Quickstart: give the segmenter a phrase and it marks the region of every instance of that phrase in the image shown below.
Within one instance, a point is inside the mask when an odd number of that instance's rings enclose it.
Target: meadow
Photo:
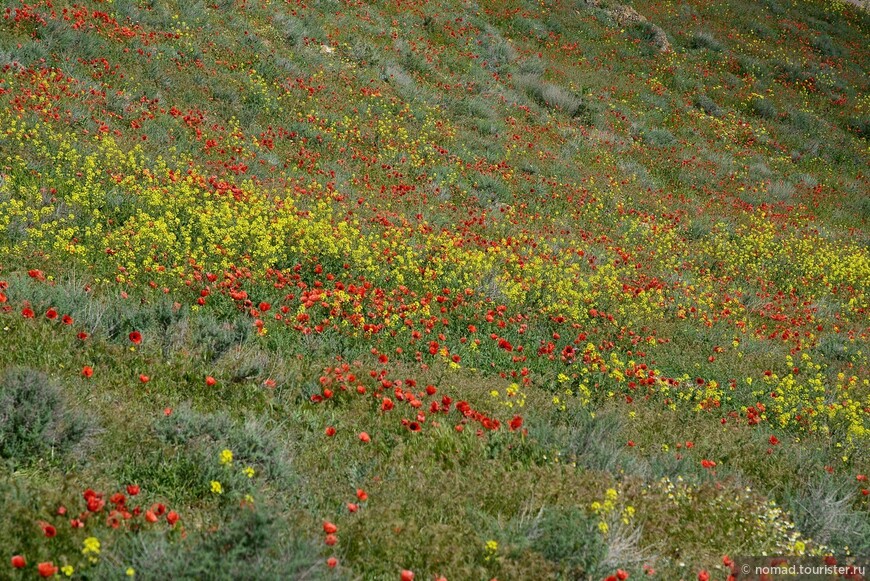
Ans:
[[[0,21],[0,578],[147,579],[643,579],[732,581],[740,556],[789,555],[842,563],[870,555],[870,13],[841,0],[636,0],[630,7],[611,0],[77,0],[4,0]]]

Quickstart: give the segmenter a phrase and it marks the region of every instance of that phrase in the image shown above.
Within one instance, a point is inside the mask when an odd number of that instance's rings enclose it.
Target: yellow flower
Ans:
[[[92,554],[95,555],[100,553],[101,544],[99,540],[95,537],[89,537],[84,539],[82,553],[86,555]]]
[[[609,527],[607,523],[605,521],[601,521],[598,525],[598,528],[601,533],[605,534],[609,531]]]
[[[74,572],[74,567],[70,565],[66,565],[62,567],[61,568],[61,572],[68,577],[72,576]]]
[[[126,575],[129,577],[134,577],[135,575],[135,569],[132,567],[128,567],[126,570]]]
[[[252,467],[248,466],[243,471],[248,478],[253,478],[255,471]]]
[[[218,481],[211,481],[211,489],[212,493],[217,494],[221,494],[223,493],[223,489],[221,483]]]
[[[220,454],[220,461],[221,465],[230,465],[233,460],[233,455],[232,451],[228,449],[224,449]]]

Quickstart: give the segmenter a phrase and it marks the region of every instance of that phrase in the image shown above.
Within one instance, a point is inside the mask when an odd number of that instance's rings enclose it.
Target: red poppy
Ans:
[[[413,421],[408,423],[408,429],[412,432],[418,432],[421,430],[421,426],[417,421]]]
[[[52,562],[43,562],[38,564],[37,568],[40,576],[46,578],[54,576],[58,573],[58,567],[54,566]]]
[[[359,507],[357,504],[351,503],[347,503],[347,507],[350,513],[355,513],[358,511]]]
[[[144,374],[140,374],[139,379],[142,384],[146,383],[151,380],[149,376]]]
[[[26,318],[34,318],[35,314],[33,310],[29,307],[24,307],[21,312],[23,317]]]
[[[510,430],[513,431],[519,429],[523,424],[523,418],[517,414],[509,423]]]
[[[166,519],[167,521],[172,527],[180,518],[177,512],[173,511],[168,511]]]
[[[772,445],[778,445],[780,442],[776,436],[775,435],[771,435],[769,439],[769,443]]]
[[[338,560],[334,557],[330,557],[327,561],[327,566],[330,568],[335,568],[338,564]]]
[[[62,316],[62,322],[66,325],[72,325],[74,321],[74,320],[70,315],[66,314]]]
[[[407,570],[402,570],[401,573],[400,577],[401,581],[413,581],[414,579],[414,575],[413,571]]]
[[[701,570],[698,574],[697,579],[698,577],[698,581],[709,581],[709,577],[710,579],[709,573],[705,570]]]
[[[110,499],[111,502],[116,505],[124,505],[126,501],[126,497],[120,492],[118,492],[111,496]]]
[[[708,469],[716,466],[716,462],[710,460],[704,459],[700,462],[703,467]]]
[[[335,534],[338,530],[336,525],[329,521],[324,521],[323,525],[323,529],[326,534]]]
[[[383,398],[381,406],[382,411],[388,411],[392,409],[393,409],[394,405],[393,401],[391,399],[387,398]]]
[[[137,331],[132,331],[128,336],[130,341],[135,344],[137,345],[141,344],[142,340],[141,332]]]
[[[58,316],[57,312],[54,308],[50,308],[46,311],[45,316],[50,320],[55,320]]]
[[[40,281],[45,280],[44,274],[40,270],[36,269],[32,269],[27,272],[30,277]]]
[[[271,307],[270,303],[266,302],[262,302],[258,304],[260,312],[264,312],[269,311]]]
[[[360,441],[366,443],[370,442],[370,436],[365,432],[361,432],[358,437],[359,437]]]
[[[120,512],[113,510],[108,516],[106,520],[106,525],[111,528],[116,529],[120,527],[121,523]]]
[[[92,367],[90,366],[84,366],[82,370],[82,375],[87,378],[88,378],[92,377],[93,373],[94,372]]]
[[[20,569],[26,566],[26,561],[24,557],[20,555],[16,555],[11,558],[11,566],[17,569]]]
[[[89,338],[89,334],[85,332],[81,332],[77,334],[77,338],[83,341]]]
[[[361,501],[364,502],[368,499],[368,495],[366,491],[362,489],[357,489],[356,494],[357,498]]]
[[[205,382],[208,387],[210,387],[214,386],[217,382],[215,378],[211,376],[208,376],[205,378]]]
[[[145,519],[150,523],[154,523],[158,521],[158,518],[156,514],[151,510],[147,510],[145,513]]]
[[[626,571],[621,569],[617,569],[616,576],[619,581],[624,581],[629,578],[629,573]]]
[[[336,429],[332,426],[328,426],[325,431],[326,436],[331,437],[335,435],[336,431]]]
[[[328,534],[325,538],[325,542],[327,546],[332,546],[336,544],[338,539],[337,538],[334,534]]]

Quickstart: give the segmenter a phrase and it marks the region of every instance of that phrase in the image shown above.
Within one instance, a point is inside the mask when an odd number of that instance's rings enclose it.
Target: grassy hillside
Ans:
[[[841,0],[589,1],[122,0],[6,1],[0,23],[0,330],[0,579],[59,575],[77,578],[426,579],[727,579],[734,555],[870,555],[870,178],[870,14]]]

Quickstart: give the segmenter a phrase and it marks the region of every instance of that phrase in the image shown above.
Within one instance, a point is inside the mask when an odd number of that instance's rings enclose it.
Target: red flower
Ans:
[[[89,334],[85,332],[81,332],[77,334],[77,338],[83,341],[89,338]]]
[[[710,575],[709,577],[709,573],[705,570],[701,570],[698,574],[697,578],[698,580],[699,581],[709,581]]]
[[[331,437],[335,435],[336,431],[336,429],[332,426],[328,426],[325,431],[326,436]]]
[[[394,403],[391,399],[387,398],[383,398],[381,406],[382,411],[388,411],[394,408]]]
[[[359,437],[360,441],[366,443],[370,442],[370,436],[365,432],[361,432],[358,437]]]
[[[628,579],[630,574],[626,571],[621,569],[617,569],[616,576],[619,581],[624,581]]]
[[[79,519],[72,519],[71,518],[70,523],[71,528],[83,528],[84,526],[84,522],[83,522]]]
[[[74,320],[70,315],[66,314],[62,316],[62,322],[66,325],[72,325],[74,321]]]
[[[268,302],[262,302],[258,304],[260,312],[264,312],[270,310],[271,306]]]
[[[172,527],[180,518],[177,512],[173,511],[169,511],[166,518],[167,521]]]
[[[337,526],[329,521],[324,521],[323,525],[323,529],[326,534],[334,534],[338,531]]]
[[[151,510],[147,510],[145,513],[145,519],[150,523],[154,523],[158,521],[158,518],[156,514]]]
[[[126,487],[127,492],[130,496],[134,496],[138,495],[140,491],[140,487],[137,485],[131,484]]]
[[[327,566],[330,568],[335,568],[338,564],[338,560],[334,557],[330,557],[327,561]]]
[[[413,571],[407,570],[402,570],[400,577],[401,581],[413,581],[414,579],[414,575]]]
[[[328,534],[325,538],[325,542],[327,546],[332,546],[336,544],[338,539],[337,538],[334,534]]]
[[[8,301],[7,297],[4,293],[0,292],[0,304],[5,303]]]
[[[213,386],[217,383],[216,379],[212,376],[208,376],[205,378],[205,382],[208,387],[212,387]]]
[[[142,340],[141,332],[137,331],[132,331],[129,335],[129,340],[133,343],[137,345],[141,344]]]
[[[408,429],[412,432],[417,432],[421,431],[421,426],[418,422],[414,421],[408,423]]]
[[[92,367],[90,366],[84,366],[82,370],[82,375],[87,378],[88,378],[92,377],[93,373],[94,372]]]
[[[368,499],[368,495],[366,491],[362,489],[357,489],[356,494],[357,498],[362,502],[364,502]]]
[[[708,469],[716,466],[716,462],[710,460],[704,459],[700,462],[703,467]]]
[[[45,316],[50,320],[55,320],[58,316],[57,312],[54,308],[50,308],[46,311]]]
[[[55,527],[50,524],[46,522],[41,522],[40,525],[43,531],[44,535],[48,538],[52,538],[56,536],[57,532]]]
[[[28,275],[32,278],[36,279],[41,281],[45,279],[44,275],[41,270],[36,269],[32,269],[28,271]]]
[[[16,555],[12,557],[11,562],[12,567],[17,568],[15,569],[20,569],[26,566],[26,561],[24,557],[20,555]]]
[[[109,515],[106,520],[106,525],[112,528],[116,529],[120,527],[121,522],[120,513],[117,511],[113,510]]]
[[[110,502],[116,505],[124,505],[126,501],[125,497],[120,491],[110,497]]]
[[[26,318],[34,318],[35,314],[33,310],[29,307],[24,307],[21,312],[23,317]]]
[[[771,435],[769,439],[769,443],[772,445],[776,445],[780,443],[780,442],[776,436],[775,435]]]
[[[350,513],[355,513],[358,511],[359,507],[357,504],[351,503],[347,503],[347,507]]]
[[[523,418],[517,414],[509,423],[510,430],[513,431],[520,428],[523,424]]]
[[[37,568],[40,576],[46,578],[54,576],[58,573],[58,567],[54,566],[52,562],[43,562],[38,564]]]
[[[102,498],[102,494],[96,492],[91,489],[84,490],[83,496],[87,504],[87,509],[91,512],[97,512],[101,510],[105,504],[105,502]]]
[[[149,376],[144,374],[140,374],[139,379],[142,384],[146,383],[151,380]]]

